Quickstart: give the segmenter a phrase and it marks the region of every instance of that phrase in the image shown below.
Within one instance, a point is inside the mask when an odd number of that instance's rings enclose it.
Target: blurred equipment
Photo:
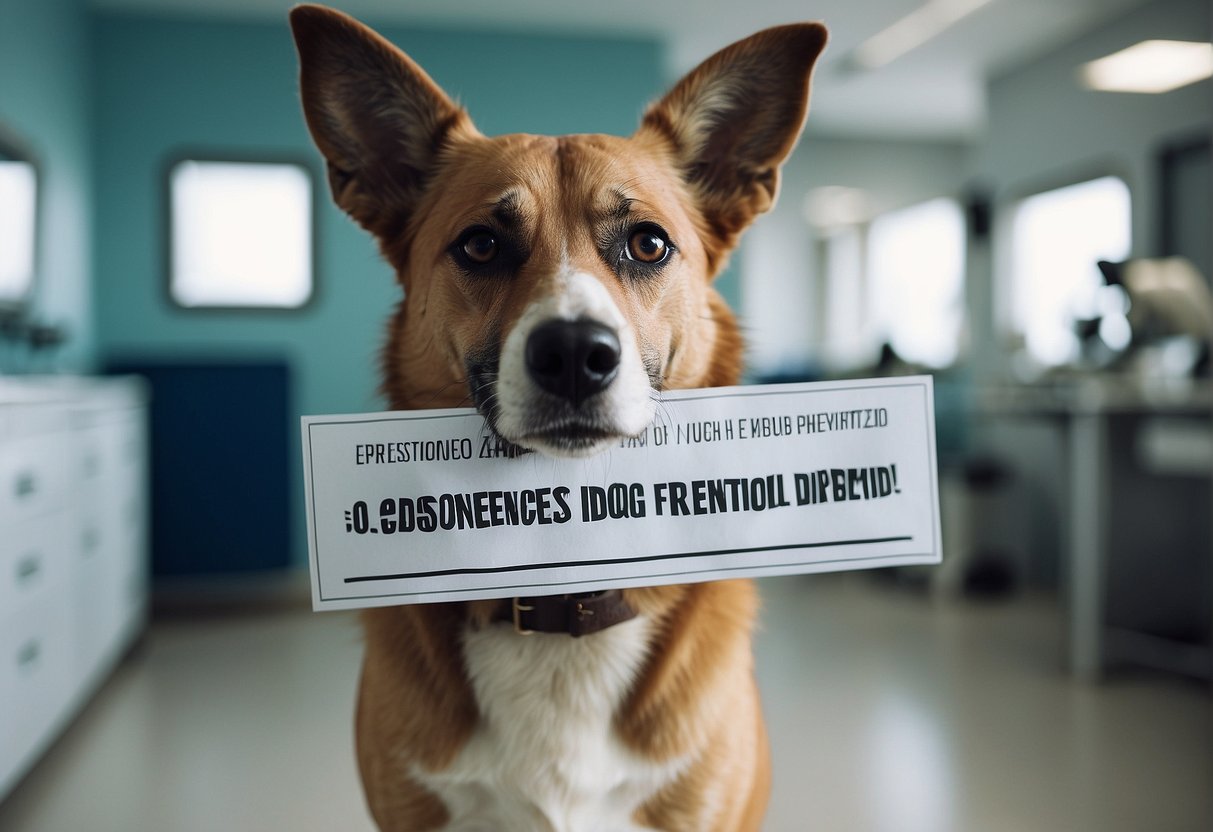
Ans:
[[[1098,264],[1108,284],[1124,286],[1132,303],[1129,316],[1135,332],[1147,335],[1187,335],[1207,339],[1213,331],[1213,297],[1204,278],[1188,260],[1179,256],[1161,259],[1138,258],[1118,263],[1102,261]]]
[[[1134,361],[1139,372],[1152,377],[1177,377],[1208,373],[1210,337],[1213,333],[1213,297],[1207,281],[1187,259],[1179,257],[1160,259],[1133,259],[1119,263],[1100,261],[1098,265],[1108,285],[1124,287],[1129,303],[1127,318],[1131,332]]]

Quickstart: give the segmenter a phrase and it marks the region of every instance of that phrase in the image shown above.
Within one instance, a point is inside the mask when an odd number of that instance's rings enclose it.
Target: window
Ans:
[[[901,358],[909,362],[939,368],[951,365],[957,357],[964,312],[964,292],[965,226],[961,209],[955,200],[941,198],[882,215],[871,223],[868,240],[868,292],[871,327],[877,338],[888,343]]]
[[[307,169],[299,164],[188,160],[175,163],[169,174],[171,232],[170,295],[174,302],[186,307],[299,308],[309,300],[313,290],[312,180]]]
[[[964,320],[965,226],[962,208],[954,199],[940,198],[879,215],[870,221],[862,222],[858,210],[849,210],[838,222],[826,223],[818,221],[825,213],[825,198],[835,199],[834,190],[822,188],[819,203],[809,221],[821,229],[821,272],[824,280],[822,357],[830,367],[851,369],[877,361],[886,342],[905,362],[935,368],[948,367],[957,360]]]
[[[3,150],[0,150],[0,239],[4,240],[0,248],[0,304],[20,304],[28,295],[34,282],[35,266],[36,205],[37,185],[35,167],[28,162],[3,158]]]
[[[1039,365],[1056,366],[1076,359],[1079,353],[1079,340],[1074,328],[1075,320],[1096,318],[1101,313],[1103,281],[1097,266],[1099,260],[1121,261],[1129,256],[1131,244],[1130,193],[1125,183],[1117,177],[1105,177],[1027,197],[1018,205],[1013,218],[1012,235],[1010,297],[1011,324],[1023,336],[1027,352]]]

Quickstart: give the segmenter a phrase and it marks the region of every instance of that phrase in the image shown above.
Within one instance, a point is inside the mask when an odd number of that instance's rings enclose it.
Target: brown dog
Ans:
[[[325,158],[335,202],[377,238],[406,295],[390,323],[383,360],[384,391],[395,410],[474,403],[503,443],[556,456],[590,456],[646,429],[661,389],[735,384],[740,373],[741,341],[734,318],[711,285],[744,228],[776,198],[779,166],[793,148],[805,119],[811,70],[827,39],[823,26],[804,23],[765,30],[712,56],[647,111],[635,136],[484,136],[417,65],[377,34],[338,12],[308,5],[292,11],[307,124]],[[370,810],[382,830],[577,830],[758,830],[770,790],[766,737],[752,671],[751,630],[758,602],[750,582],[732,581],[629,590],[580,597],[393,607],[365,613],[366,651],[357,714],[358,757]]]

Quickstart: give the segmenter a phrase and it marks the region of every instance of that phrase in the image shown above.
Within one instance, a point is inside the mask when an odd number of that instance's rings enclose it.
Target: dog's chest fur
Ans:
[[[650,762],[628,751],[613,733],[613,721],[648,652],[649,623],[641,617],[580,639],[551,634],[517,635],[508,625],[500,624],[466,634],[464,649],[466,665],[481,713],[480,725],[452,765],[439,772],[417,771],[415,777],[442,800],[451,818],[447,830],[526,830],[536,832],[624,832],[641,829],[631,819],[634,812],[680,771],[677,762]]]

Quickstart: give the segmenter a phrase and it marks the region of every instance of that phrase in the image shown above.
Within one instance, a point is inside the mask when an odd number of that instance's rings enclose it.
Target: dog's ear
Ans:
[[[327,161],[329,183],[336,203],[368,230],[385,240],[400,232],[427,181],[442,145],[459,135],[477,134],[468,117],[410,58],[372,30],[348,16],[325,7],[304,5],[291,10],[290,21],[299,55],[302,99],[306,120],[314,140]]]
[[[671,144],[684,176],[696,197],[713,239],[708,251],[716,261],[734,245],[738,236],[756,215],[770,209],[778,192],[779,167],[793,149],[807,115],[810,80],[813,67],[827,40],[826,28],[817,22],[772,27],[723,49],[692,70],[667,95],[647,110],[640,131],[660,134]]]

